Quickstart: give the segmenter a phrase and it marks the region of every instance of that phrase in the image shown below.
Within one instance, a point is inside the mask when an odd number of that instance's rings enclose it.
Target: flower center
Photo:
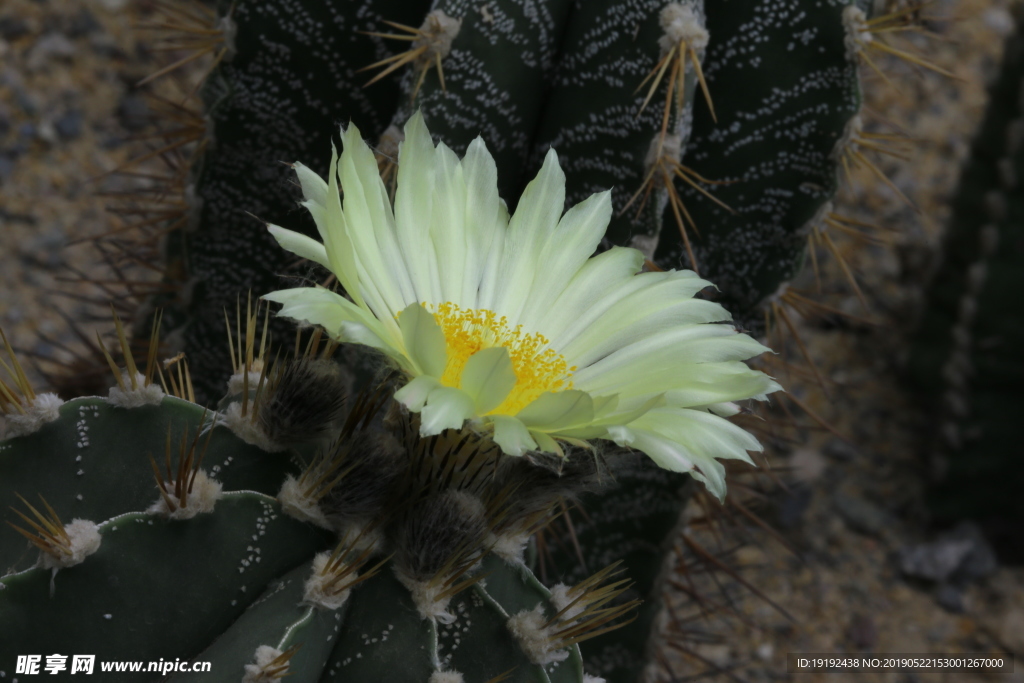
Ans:
[[[469,358],[480,350],[493,347],[504,347],[508,350],[517,380],[514,387],[502,404],[488,413],[513,415],[545,393],[572,389],[572,383],[569,378],[576,367],[569,367],[566,358],[548,346],[549,340],[539,333],[525,333],[520,324],[511,329],[506,318],[486,309],[462,309],[454,303],[448,302],[435,306],[427,306],[444,333],[447,345],[448,361],[441,381],[445,386],[459,387],[463,369]]]

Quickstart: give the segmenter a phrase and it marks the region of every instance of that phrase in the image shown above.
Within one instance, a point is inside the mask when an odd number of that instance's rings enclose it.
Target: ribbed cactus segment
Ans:
[[[415,110],[420,109],[431,134],[462,156],[470,142],[478,136],[483,137],[498,166],[499,195],[510,203],[516,201],[528,177],[526,166],[545,104],[548,86],[573,0],[495,0],[482,4],[473,0],[436,0],[421,29],[432,37],[423,43],[437,46],[416,61],[402,79],[403,99],[393,122],[400,130]],[[435,61],[443,71],[444,84],[437,75]]]
[[[297,210],[289,163],[300,160],[324,176],[330,159],[331,139],[339,123],[354,121],[373,138],[385,129],[400,98],[396,83],[382,83],[364,89],[365,75],[356,73],[364,65],[387,54],[383,40],[362,33],[380,29],[382,19],[419,24],[429,3],[406,0],[376,0],[336,3],[292,2],[285,7],[269,0],[223,1],[217,4],[231,26],[229,54],[208,78],[202,93],[209,122],[208,139],[193,174],[195,203],[190,224],[167,237],[168,271],[181,278],[179,292],[170,300],[155,302],[165,309],[164,326],[169,334],[177,333],[195,371],[197,395],[202,403],[220,395],[228,355],[222,343],[224,306],[233,310],[236,297],[250,290],[258,295],[278,288],[291,260],[267,232],[261,220],[281,224],[314,236],[316,229],[306,213]],[[285,324],[275,327],[282,335],[292,332]]]
[[[40,495],[52,506],[61,519],[85,518],[100,522],[120,514],[148,509],[159,497],[151,462],[151,457],[163,467],[168,436],[171,453],[177,458],[182,442],[207,450],[202,467],[229,490],[251,490],[275,494],[285,474],[296,469],[285,455],[267,453],[240,440],[225,427],[215,427],[212,434],[196,436],[205,412],[200,406],[166,395],[159,404],[127,409],[113,406],[105,398],[87,398],[72,400],[61,407],[59,419],[45,425],[34,434],[0,442],[0,510],[19,506],[17,494],[36,504]],[[0,553],[4,571],[27,560],[25,540],[8,529],[0,534]],[[207,425],[212,415],[206,414]]]
[[[566,204],[574,205],[596,192],[612,189],[616,214],[606,235],[606,245],[635,246],[650,256],[658,240],[667,201],[656,174],[653,195],[643,200],[645,185],[654,160],[664,154],[678,161],[687,141],[698,79],[692,64],[685,67],[682,93],[672,77],[674,63],[660,61],[674,45],[666,33],[663,14],[678,7],[691,14],[698,26],[703,15],[703,3],[697,0],[681,3],[662,0],[595,0],[575,9],[566,29],[558,64],[535,143],[531,166],[538,168],[548,148],[555,148],[567,177]],[[666,140],[659,145],[666,105],[669,109],[665,127]],[[644,105],[653,83],[658,83],[652,98]],[[626,209],[633,195],[639,192],[637,199]],[[702,55],[703,45],[695,46]]]
[[[837,145],[861,104],[856,58],[849,50],[842,13],[849,3],[837,0],[783,7],[767,0],[746,3],[717,2],[706,5],[708,31],[711,37],[704,60],[704,72],[714,98],[717,124],[706,109],[697,105],[685,162],[708,179],[729,183],[713,187],[714,196],[733,210],[729,212],[680,182],[677,186],[701,234],[693,243],[701,274],[722,290],[727,308],[735,314],[745,316],[801,267],[808,222],[838,188]],[[656,253],[656,262],[665,268],[687,263],[681,238],[666,230]]]
[[[228,680],[242,680],[248,666],[255,670],[258,650],[265,647],[285,654],[295,648],[286,661],[286,673],[292,681],[316,681],[334,646],[339,624],[345,612],[345,607],[337,611],[325,611],[304,602],[304,585],[312,570],[311,562],[307,562],[272,582],[253,604],[221,635],[210,646],[197,656],[196,660],[211,662],[211,672],[217,672]],[[170,679],[176,683],[198,682],[210,676],[209,672],[192,672],[175,675]]]
[[[215,511],[189,520],[169,520],[153,514],[129,513],[100,523],[102,540],[97,550],[78,565],[54,571],[39,567],[0,579],[0,639],[4,644],[0,669],[13,674],[16,654],[40,652],[91,653],[99,660],[151,660],[193,657],[227,628],[266,587],[270,581],[327,546],[328,535],[285,515],[272,497],[250,492],[227,492],[216,502]]]
[[[435,671],[459,672],[465,682],[490,680],[507,673],[506,682],[517,683],[583,681],[582,662],[577,646],[565,650],[565,658],[545,664],[534,663],[510,633],[509,618],[542,605],[547,617],[554,616],[558,610],[549,603],[550,593],[523,565],[511,565],[493,555],[484,558],[480,571],[487,578],[453,597],[450,610],[454,618],[450,623],[425,621],[419,617],[406,589],[387,569],[355,590],[343,619],[338,642],[320,682],[378,680],[383,678],[401,683],[427,681]]]
[[[1024,380],[1024,327],[1021,323],[1019,294],[1024,286],[1024,203],[1021,192],[1024,167],[1024,30],[1019,15],[1017,32],[1007,40],[1001,72],[990,90],[988,109],[960,180],[942,253],[944,258],[928,291],[928,304],[907,366],[919,392],[941,418],[934,451],[941,476],[930,492],[929,503],[934,515],[943,520],[1000,520],[1000,526],[1011,530],[1014,545],[1020,546],[1019,520],[1024,519],[1024,461],[1020,457],[1021,384]]]
[[[581,502],[587,516],[574,516],[573,524],[583,561],[581,565],[572,540],[567,536],[549,543],[550,554],[546,571],[561,581],[572,584],[584,578],[588,573],[613,561],[622,560],[626,574],[636,583],[630,596],[643,598],[636,620],[613,633],[597,637],[580,645],[588,673],[601,676],[611,683],[631,683],[638,681],[651,653],[649,643],[654,633],[656,618],[663,607],[661,600],[663,565],[674,541],[681,515],[692,493],[694,482],[688,475],[669,472],[653,466],[647,459],[637,456],[624,461],[615,470],[616,485],[600,494],[584,497]]]
[[[420,440],[417,419],[392,402],[386,386],[375,387],[348,401],[338,401],[331,364],[311,346],[304,358],[270,363],[262,355],[243,361],[250,374],[234,376],[217,413],[161,393],[153,386],[111,391],[125,408],[97,398],[74,400],[34,433],[0,443],[8,472],[37,504],[15,495],[9,539],[26,538],[36,548],[28,554],[12,541],[0,553],[4,567],[33,554],[35,566],[0,577],[0,677],[13,670],[17,653],[87,651],[99,661],[168,662],[177,681],[199,680],[206,672],[182,672],[173,663],[199,659],[225,680],[266,683],[288,677],[298,681],[387,680],[402,683],[503,680],[583,683],[579,641],[618,626],[636,604],[616,601],[629,583],[612,567],[570,586],[545,589],[519,559],[529,533],[551,516],[559,501],[599,485],[598,464],[589,453],[571,453],[564,468],[550,458],[505,456],[480,434],[452,431]],[[107,476],[84,481],[90,508],[68,503],[74,478],[38,476],[46,464],[66,465],[83,448],[83,461]],[[276,498],[254,490],[224,490],[226,481],[275,489]],[[250,310],[245,338],[251,341],[256,318]],[[274,454],[245,442],[274,442]],[[260,365],[256,390],[244,380]],[[144,672],[138,680],[153,680],[169,671]],[[302,462],[301,472],[292,472],[291,458]]]

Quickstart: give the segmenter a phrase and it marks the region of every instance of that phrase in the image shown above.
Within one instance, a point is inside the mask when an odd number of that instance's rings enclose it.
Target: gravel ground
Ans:
[[[833,259],[822,260],[822,301],[875,323],[798,321],[801,335],[832,391],[829,401],[803,377],[782,375],[789,389],[809,403],[844,439],[822,429],[809,429],[770,452],[772,466],[785,471],[788,491],[771,493],[767,516],[791,550],[760,532],[753,544],[728,533],[720,542],[696,526],[690,533],[707,544],[739,545],[729,558],[764,596],[784,608],[791,619],[728,579],[719,589],[706,577],[693,579],[711,594],[723,589],[731,598],[730,608],[696,623],[686,645],[691,654],[678,656],[672,665],[680,679],[719,668],[718,679],[785,680],[787,652],[969,652],[1002,650],[1024,655],[1024,571],[998,565],[969,528],[947,537],[930,529],[921,501],[924,480],[922,445],[929,421],[900,383],[899,367],[941,237],[947,202],[984,104],[984,84],[997,67],[1001,40],[1012,25],[1003,0],[939,0],[930,12],[960,18],[942,31],[941,40],[922,45],[932,60],[964,79],[957,82],[898,62],[886,66],[900,92],[873,78],[868,85],[869,126],[885,120],[914,140],[909,162],[888,159],[880,165],[921,210],[917,214],[877,180],[859,173],[835,207],[838,213],[892,229],[894,245],[884,248],[843,246],[870,304],[864,315]],[[137,147],[129,141],[143,125],[147,106],[131,86],[157,66],[146,37],[131,29],[131,20],[146,3],[123,0],[5,0],[0,6],[0,325],[18,348],[51,358],[69,358],[59,346],[77,343],[58,309],[89,327],[87,306],[54,290],[81,296],[91,288],[61,281],[75,268],[93,274],[95,259],[88,247],[73,242],[117,227],[98,192],[100,176],[123,165]],[[1021,672],[1010,675],[930,674],[799,675],[797,680],[959,681],[1024,680]],[[937,580],[906,578],[902,568],[941,576],[950,552],[962,560],[958,570]],[[808,274],[799,285],[813,290],[815,280]]]

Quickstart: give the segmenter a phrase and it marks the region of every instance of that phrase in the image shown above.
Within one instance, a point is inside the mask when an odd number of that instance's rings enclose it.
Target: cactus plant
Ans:
[[[208,403],[227,375],[224,346],[216,343],[223,307],[248,288],[259,294],[278,288],[280,272],[304,279],[327,277],[316,265],[295,265],[244,211],[312,236],[313,224],[295,209],[282,162],[303,161],[320,176],[327,169],[326,138],[336,120],[354,120],[378,147],[380,165],[391,176],[401,127],[418,108],[437,137],[460,155],[481,132],[495,153],[502,197],[517,197],[552,145],[561,153],[570,204],[611,186],[616,214],[605,244],[639,247],[653,268],[692,266],[720,286],[720,297],[747,328],[760,327],[760,308],[801,265],[808,236],[821,235],[830,199],[838,186],[836,170],[859,137],[857,63],[871,41],[871,24],[858,6],[837,0],[790,12],[765,2],[707,7],[698,2],[603,0],[582,10],[568,1],[495,0],[480,6],[457,0],[439,0],[430,5],[370,0],[328,8],[293,2],[285,19],[274,1],[215,3],[217,12],[199,34],[212,36],[222,57],[202,87],[204,111],[191,120],[205,142],[182,189],[187,210],[166,237],[163,255],[167,291],[152,302],[165,308],[166,340],[185,351],[197,372],[199,400]],[[664,549],[687,496],[684,479],[656,471],[619,490],[627,500],[668,499],[657,524],[646,525],[646,547]],[[629,569],[644,578],[638,593],[652,597],[664,552],[657,551]],[[357,71],[374,63],[389,73],[361,91]],[[396,36],[412,43],[408,53],[387,57],[385,43]],[[345,362],[364,378],[372,374],[372,361],[350,356]],[[633,649],[634,661],[620,680],[627,680],[643,667],[643,653]],[[644,641],[653,621],[641,618],[635,625]],[[389,76],[406,62],[412,66],[398,83]],[[149,326],[143,311],[138,329]]]
[[[174,288],[154,301],[165,309],[165,336],[188,354],[197,375],[197,394],[202,401],[223,382],[223,345],[211,343],[220,333],[221,310],[248,288],[259,294],[275,289],[280,274],[308,275],[308,269],[293,269],[250,215],[313,235],[313,224],[295,211],[284,162],[302,160],[321,176],[326,170],[327,137],[335,122],[352,120],[378,148],[382,165],[392,164],[402,128],[414,110],[421,111],[434,136],[461,155],[479,134],[495,153],[501,196],[512,201],[537,171],[549,147],[557,149],[567,176],[567,202],[573,204],[611,187],[616,214],[604,244],[635,245],[661,267],[693,266],[720,288],[724,303],[752,327],[761,319],[755,307],[800,267],[809,226],[838,185],[836,171],[859,102],[854,29],[853,6],[837,0],[794,15],[773,12],[768,3],[706,8],[700,3],[610,0],[578,12],[567,0],[539,3],[505,0],[478,7],[464,1],[389,4],[381,0],[327,10],[298,5],[284,22],[271,2],[220,3],[213,25],[226,53],[207,78],[202,93],[205,111],[193,121],[207,141],[186,184],[187,216],[166,239],[164,270]],[[356,74],[382,57],[392,37],[413,38],[411,50],[389,64],[412,63],[401,80]]]
[[[1024,72],[1024,45],[1019,14],[1016,33],[1008,38],[1000,75],[991,88],[988,108],[960,180],[939,266],[928,292],[928,301],[907,367],[917,390],[943,419],[932,444],[936,477],[929,498],[932,513],[943,523],[969,518],[991,523],[990,529],[1011,556],[1020,543],[1019,522],[1024,516],[1019,491],[1024,482],[1024,468],[1017,454],[1013,419],[1021,404],[1015,385],[1024,370],[1016,351],[1023,340],[1019,312],[1011,297],[1021,283],[1021,233],[1019,181],[1024,127],[1024,105],[1020,99]]]
[[[556,508],[558,498],[601,484],[603,474],[590,453],[572,453],[564,464],[505,456],[488,440],[451,430],[427,440],[418,436],[418,419],[393,402],[386,386],[366,391],[343,407],[337,399],[340,376],[314,345],[296,359],[271,363],[248,333],[242,366],[218,412],[203,408],[154,384],[154,358],[140,374],[131,359],[107,398],[82,398],[56,406],[57,399],[32,392],[13,353],[5,363],[17,380],[4,386],[5,441],[0,442],[1,502],[16,510],[15,531],[1,537],[0,556],[11,571],[0,580],[4,676],[17,672],[15,656],[57,652],[95,654],[97,674],[112,671],[102,665],[125,660],[143,661],[140,680],[194,680],[190,661],[205,662],[221,680],[274,681],[289,675],[300,681],[369,680],[422,681],[505,680],[583,681],[578,641],[609,629],[636,604],[614,602],[627,583],[612,566],[573,587],[543,588],[522,561],[524,539]],[[39,552],[34,559],[21,549],[25,536]],[[41,505],[20,497],[20,490],[38,495]]]

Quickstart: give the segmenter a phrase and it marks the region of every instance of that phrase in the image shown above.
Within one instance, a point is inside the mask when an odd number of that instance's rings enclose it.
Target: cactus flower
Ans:
[[[466,425],[490,435],[506,454],[519,455],[533,449],[561,453],[560,444],[607,439],[642,451],[665,469],[690,472],[721,498],[725,494],[724,468],[716,459],[749,459],[747,451],[761,449],[756,439],[724,418],[738,411],[735,401],[764,398],[781,387],[743,361],[769,350],[727,323],[731,315],[717,303],[693,297],[710,284],[690,271],[642,272],[643,258],[638,250],[616,247],[593,257],[613,212],[610,192],[597,193],[564,213],[565,177],[552,149],[511,215],[498,195],[496,165],[481,138],[474,140],[462,159],[442,143],[435,146],[419,113],[409,120],[399,155],[397,187],[393,207],[372,153],[353,124],[342,133],[343,153],[334,152],[326,182],[302,164],[295,165],[307,208],[316,222],[322,242],[276,226],[267,227],[283,247],[331,270],[348,296],[316,286],[275,291],[264,298],[282,304],[280,315],[322,326],[339,341],[367,345],[385,354],[406,376],[394,398],[419,415],[423,437]]]

